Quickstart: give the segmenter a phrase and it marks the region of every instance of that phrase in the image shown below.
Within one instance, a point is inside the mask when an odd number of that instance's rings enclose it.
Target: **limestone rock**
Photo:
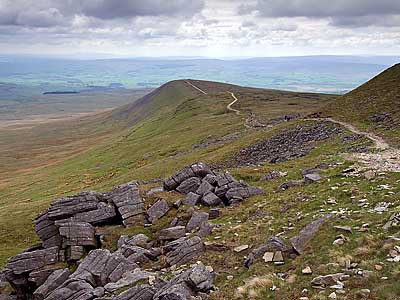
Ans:
[[[191,299],[192,296],[196,296],[200,293],[206,293],[213,289],[214,274],[207,270],[203,263],[199,263],[190,269],[174,277],[165,285],[158,290],[154,296],[153,300],[166,300],[170,299],[179,300],[186,300]]]
[[[201,183],[201,180],[197,177],[190,177],[181,183],[176,189],[179,192],[186,194],[190,192],[196,192],[199,187]]]
[[[186,195],[185,204],[189,206],[194,206],[198,203],[201,198],[201,196],[195,193],[191,192],[190,192]]]
[[[147,284],[145,285],[141,285],[130,288],[114,298],[112,299],[117,300],[152,300],[155,293],[156,293],[156,289]]]
[[[298,235],[290,239],[290,241],[294,249],[295,249],[297,253],[302,254],[310,240],[315,236],[319,229],[325,222],[327,220],[333,217],[333,215],[329,214],[323,216],[316,220],[312,222],[302,229]]]
[[[6,265],[6,269],[11,271],[14,274],[18,275],[36,270],[43,267],[47,265],[51,265],[59,262],[59,256],[58,247],[52,247],[54,248],[43,249],[30,252],[24,252],[18,255],[11,258]]]
[[[149,277],[153,274],[137,268],[135,270],[125,273],[121,279],[114,283],[109,283],[104,286],[104,287],[106,291],[111,293],[128,286],[133,286],[137,283],[144,280],[148,281]]]
[[[136,182],[132,182],[120,186],[110,192],[106,194],[106,198],[116,206],[120,215],[125,226],[142,225],[144,222],[144,204],[140,195],[138,186]]]
[[[201,200],[202,203],[207,206],[216,206],[223,202],[222,201],[218,196],[211,192],[209,192],[209,193],[203,196]]]
[[[72,220],[75,221],[80,221],[89,223],[93,225],[99,225],[108,224],[112,222],[116,217],[116,211],[114,206],[113,206],[108,205],[103,207],[102,208],[100,204],[98,209],[86,212],[82,212],[77,214],[73,216]]]
[[[304,175],[304,179],[306,184],[310,184],[321,180],[323,178],[317,173],[311,173]]]
[[[208,222],[209,216],[209,214],[205,212],[194,212],[192,216],[187,225],[186,226],[186,232],[191,232],[195,230],[199,230],[202,224],[206,222]]]
[[[59,229],[59,233],[62,238],[62,242],[63,248],[70,246],[89,246],[96,247],[97,243],[95,236],[95,228],[88,223],[84,222],[62,221],[56,221],[55,224]]]
[[[210,192],[213,192],[215,188],[213,185],[212,185],[207,181],[203,179],[203,180],[200,185],[198,189],[196,190],[196,194],[202,196]]]
[[[119,280],[125,272],[132,270],[138,267],[136,264],[131,262],[118,251],[112,254],[107,250],[97,249],[90,252],[88,256],[80,263],[76,271],[71,276],[71,278],[88,282],[94,287],[103,286],[110,282],[115,282]]]
[[[330,274],[328,275],[315,277],[311,282],[311,283],[313,286],[317,286],[326,287],[338,284],[338,282],[341,282],[347,280],[349,277],[350,276],[343,273],[337,273],[335,274]]]
[[[61,269],[53,272],[41,286],[33,293],[34,299],[35,300],[42,300],[45,298],[52,292],[67,280],[70,275],[70,271],[67,269]]]
[[[178,239],[184,236],[185,236],[186,231],[184,226],[176,226],[174,227],[166,228],[159,231],[158,239],[161,240],[173,240]]]
[[[152,205],[147,211],[148,218],[151,223],[159,219],[163,216],[168,212],[170,208],[168,202],[164,199],[160,199]]]
[[[245,267],[249,268],[254,261],[256,259],[263,256],[266,252],[273,252],[281,251],[284,257],[285,256],[289,256],[293,254],[293,251],[291,247],[289,247],[280,239],[277,237],[273,236],[268,239],[266,243],[255,249],[251,251],[244,263]]]
[[[73,279],[69,279],[60,286],[48,295],[45,299],[46,300],[89,300],[93,298],[94,288],[88,283],[84,281],[80,280]]]
[[[191,238],[181,241],[174,250],[167,254],[167,261],[169,265],[179,265],[184,264],[188,262],[194,258],[200,255],[204,252],[204,245],[200,237],[196,236]]]

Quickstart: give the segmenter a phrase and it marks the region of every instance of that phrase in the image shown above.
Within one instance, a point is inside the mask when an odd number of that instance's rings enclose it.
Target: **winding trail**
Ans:
[[[320,121],[326,121],[340,125],[355,134],[364,136],[373,141],[374,145],[372,148],[379,151],[376,153],[353,153],[344,155],[347,160],[355,160],[365,165],[362,169],[371,169],[379,171],[400,172],[400,150],[391,146],[382,138],[370,132],[366,132],[359,129],[355,126],[349,123],[331,118],[309,118],[303,120]],[[268,127],[267,126],[259,122],[250,115],[245,121],[244,126],[247,128]],[[227,91],[234,100],[227,105],[228,110],[233,112],[237,115],[241,115],[241,111],[231,107],[239,100],[233,92]],[[208,95],[205,91],[196,86],[187,80],[186,83],[203,94]]]
[[[238,115],[240,115],[240,111],[236,109],[232,108],[232,105],[236,103],[238,100],[238,99],[235,95],[234,93],[228,91],[228,92],[234,100],[230,103],[227,105],[227,109],[234,112]]]
[[[304,119],[307,120],[328,121],[342,126],[348,130],[356,134],[364,136],[374,142],[374,146],[372,148],[380,152],[374,153],[357,153],[345,154],[345,158],[351,160],[356,160],[365,165],[364,169],[371,169],[379,171],[400,172],[400,150],[396,148],[392,147],[382,138],[370,132],[362,131],[353,125],[349,123],[333,119],[334,118],[314,118],[310,119]]]

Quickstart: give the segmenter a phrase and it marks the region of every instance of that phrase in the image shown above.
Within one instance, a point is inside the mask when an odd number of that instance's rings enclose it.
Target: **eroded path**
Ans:
[[[324,121],[328,121],[342,126],[355,134],[364,136],[371,140],[374,144],[373,149],[379,151],[374,153],[359,153],[345,154],[345,158],[351,160],[355,160],[365,165],[361,168],[377,170],[378,171],[400,172],[400,150],[391,146],[382,138],[370,132],[362,131],[352,124],[331,118],[313,118],[304,120]],[[244,126],[247,128],[261,128],[266,126],[255,119],[255,117],[251,115],[245,120]],[[239,100],[234,93],[227,91],[234,100],[227,105],[227,109],[241,116],[241,111],[232,107]],[[207,95],[207,93],[187,80],[186,83],[202,93],[202,94]]]
[[[400,172],[400,150],[396,148],[390,146],[383,138],[376,135],[370,132],[366,132],[359,129],[353,125],[349,123],[337,120],[330,118],[317,118],[308,120],[312,120],[327,121],[338,124],[344,127],[348,130],[356,134],[364,136],[371,140],[374,144],[373,149],[380,151],[376,153],[359,153],[345,154],[345,158],[351,160],[356,160],[366,166],[363,168],[373,169],[379,171]]]

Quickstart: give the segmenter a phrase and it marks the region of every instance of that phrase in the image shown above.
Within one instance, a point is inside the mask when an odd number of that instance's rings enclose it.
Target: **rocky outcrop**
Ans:
[[[233,203],[239,202],[254,195],[262,194],[262,189],[255,187],[251,187],[246,183],[242,181],[238,181],[228,173],[219,173],[211,170],[208,166],[203,163],[198,163],[185,168],[164,181],[164,190],[175,190],[186,195],[185,203],[188,205],[193,206],[200,203],[206,206],[216,206],[222,203],[229,205]]]
[[[166,215],[172,209],[177,209],[183,201],[190,206],[200,205],[213,206],[223,203],[228,205],[239,202],[262,191],[236,179],[228,173],[216,173],[203,163],[197,163],[185,168],[171,177],[165,180],[163,189],[177,191],[186,194],[186,200],[179,200],[171,207],[165,199],[158,199],[146,210],[139,192],[138,182],[132,182],[122,185],[107,193],[85,192],[76,195],[54,200],[48,209],[35,218],[35,231],[43,242],[10,259],[3,273],[6,280],[12,285],[19,299],[50,300],[140,299],[186,299],[211,291],[214,274],[202,264],[197,264],[166,282],[162,278],[166,271],[187,264],[200,257],[205,250],[202,238],[210,234],[215,226],[209,222],[209,218],[217,218],[220,214],[219,209],[210,209],[210,214],[206,212],[197,212],[195,207],[187,210],[192,215],[178,217],[165,227],[158,230],[152,239],[145,235],[121,236],[118,241],[117,250],[113,252],[105,249],[99,249],[107,240],[103,238],[116,226],[151,226]],[[162,190],[158,188],[154,192]],[[76,268],[74,272],[69,271]]]
[[[60,269],[55,271],[54,271],[40,287],[33,293],[34,299],[35,300],[42,300],[44,299],[52,292],[66,281],[70,275],[70,271],[67,269]]]
[[[24,298],[28,294],[32,294],[38,286],[35,282],[30,279],[33,272],[39,271],[48,266],[53,266],[64,259],[64,258],[58,247],[54,247],[46,249],[39,248],[37,249],[30,249],[18,255],[11,258],[8,262],[3,272],[7,280],[15,290],[19,298]],[[51,275],[48,272],[47,275]],[[43,278],[39,281],[43,281]],[[48,278],[44,278],[45,281]]]
[[[121,216],[123,224],[126,226],[141,225],[144,223],[144,204],[140,195],[138,186],[136,182],[132,182],[120,186],[115,189],[109,193],[105,194],[107,200],[115,205],[118,211],[118,214]]]

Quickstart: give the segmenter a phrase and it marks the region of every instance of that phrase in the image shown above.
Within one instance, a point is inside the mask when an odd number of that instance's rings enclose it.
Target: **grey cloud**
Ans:
[[[331,17],[332,21],[331,24],[337,26],[367,26],[376,24],[380,26],[396,26],[400,23],[383,22],[379,19],[389,15],[400,15],[400,0],[336,0],[288,0],[284,1],[264,0],[258,0],[253,4],[241,5],[238,10],[239,14],[247,14],[255,12],[260,16],[267,17],[298,17],[321,18]]]
[[[392,15],[384,16],[368,15],[370,16],[352,17],[337,17],[333,18],[330,24],[334,26],[341,27],[353,27],[353,28],[370,26],[372,25],[384,27],[393,27],[400,26],[400,15]]]
[[[106,21],[109,20],[131,18],[142,16],[180,16],[189,17],[201,11],[204,7],[204,0],[194,0],[190,1],[180,0],[148,0],[144,1],[140,0],[122,0],[118,1],[112,0],[84,0],[80,1],[68,0],[0,0],[0,25],[11,25],[31,27],[48,27],[60,25],[66,25],[72,22],[74,16],[84,16]]]
[[[90,0],[84,2],[82,6],[82,13],[86,15],[102,19],[127,18],[125,17],[146,16],[175,15],[192,15],[200,11],[204,8],[204,0],[194,0],[190,1],[180,0],[149,0],[145,1],[137,0],[133,0],[119,1],[117,5],[115,0]]]

